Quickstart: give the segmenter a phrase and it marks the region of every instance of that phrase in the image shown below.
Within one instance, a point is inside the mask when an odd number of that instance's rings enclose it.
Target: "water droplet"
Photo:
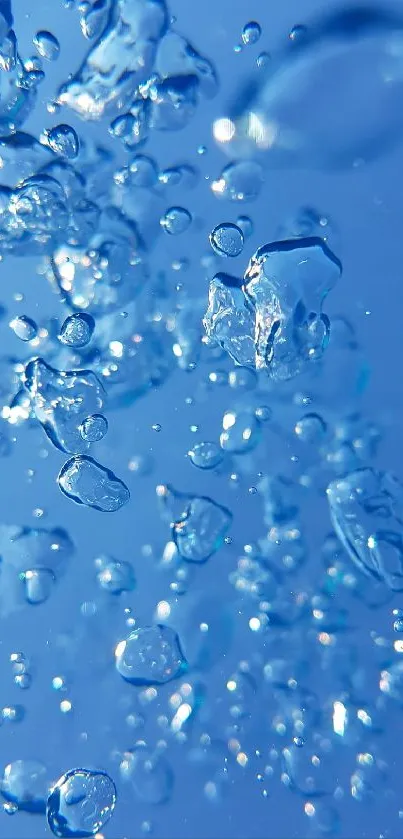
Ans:
[[[59,487],[64,494],[77,503],[82,504],[102,512],[116,512],[130,500],[130,494],[128,488],[112,471],[102,466],[89,456],[81,455],[72,458],[65,463],[60,472],[58,478]]]
[[[56,37],[51,33],[42,29],[36,33],[33,39],[33,42],[40,56],[50,61],[54,61],[58,58],[60,51],[60,45]]]
[[[48,824],[53,834],[59,837],[78,837],[93,836],[99,832],[109,820],[114,812],[116,801],[116,789],[112,780],[105,772],[82,769],[73,769],[64,774],[53,787],[48,798],[46,811]]]
[[[115,650],[116,668],[119,674],[126,680],[137,685],[153,685],[164,684],[176,678],[183,673],[186,668],[186,661],[182,652],[179,639],[175,631],[168,626],[157,625],[149,627],[139,628],[130,633],[127,638],[119,642]]]
[[[24,315],[18,316],[11,320],[9,326],[20,340],[27,342],[35,338],[37,334],[37,325],[32,319]]]
[[[220,436],[220,445],[223,450],[232,453],[244,454],[254,449],[258,443],[260,438],[260,428],[254,412],[245,410],[239,411],[228,411],[224,413],[223,420],[223,431]]]
[[[317,445],[322,444],[326,436],[327,428],[326,424],[320,415],[314,413],[310,413],[301,418],[295,425],[295,433],[302,442]]]
[[[85,346],[90,342],[95,326],[95,322],[93,317],[86,313],[74,313],[66,318],[61,327],[59,336],[59,340],[65,345],[76,348],[81,348]]]
[[[265,67],[269,64],[271,57],[269,53],[264,51],[259,54],[259,55],[256,61],[257,67],[260,69]]]
[[[195,445],[188,453],[188,455],[192,463],[197,467],[204,470],[213,469],[221,463],[223,456],[219,446],[215,442],[206,441]]]
[[[262,32],[261,27],[259,23],[255,21],[251,21],[244,25],[242,32],[242,40],[245,45],[255,44],[260,38]]]
[[[25,597],[28,603],[36,605],[45,602],[49,597],[53,589],[55,582],[55,577],[52,571],[46,568],[36,568],[24,572],[21,576],[25,586]]]
[[[64,124],[60,124],[51,129],[44,132],[44,142],[57,154],[67,159],[72,160],[78,156],[79,148],[79,140],[76,132],[71,126]]]
[[[243,249],[244,243],[244,237],[241,229],[234,224],[230,223],[222,223],[214,228],[210,235],[210,243],[215,253],[220,256],[233,258],[239,256]]]
[[[204,562],[220,549],[232,521],[232,515],[228,509],[218,504],[210,498],[201,496],[189,496],[175,493],[170,489],[171,493],[181,506],[184,505],[184,510],[172,525],[172,537],[179,553],[186,561],[199,563]]]
[[[250,202],[255,200],[258,196],[261,190],[263,183],[263,170],[259,163],[249,160],[231,162],[223,169],[220,177],[211,183],[211,188],[215,196],[219,198],[237,202]]]
[[[149,804],[160,804],[169,800],[172,791],[174,780],[173,772],[169,763],[157,750],[153,751],[143,742],[141,742],[132,749],[126,752],[120,765],[120,774],[123,781],[131,783],[138,798]]]
[[[165,232],[171,235],[179,235],[184,233],[190,226],[192,219],[191,215],[188,210],[181,207],[170,207],[160,219],[161,226]]]
[[[108,420],[101,414],[94,414],[87,417],[82,423],[80,427],[80,432],[84,440],[90,443],[98,442],[104,438],[108,430]]]

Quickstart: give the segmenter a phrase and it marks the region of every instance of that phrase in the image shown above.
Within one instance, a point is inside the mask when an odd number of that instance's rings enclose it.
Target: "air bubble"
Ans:
[[[45,30],[41,30],[36,33],[33,39],[33,42],[40,56],[50,61],[54,61],[58,58],[60,51],[60,45],[58,40],[53,34]]]
[[[82,769],[73,769],[64,774],[53,787],[48,798],[46,810],[48,824],[53,834],[58,837],[89,837],[99,833],[111,817],[114,811],[116,802],[116,789],[112,780],[105,772]]]
[[[223,223],[214,228],[209,237],[211,246],[216,254],[223,257],[235,257],[239,256],[243,249],[244,243],[244,237],[241,229],[234,224],[228,223]]]
[[[67,497],[76,502],[102,512],[116,512],[130,500],[130,494],[128,488],[111,470],[107,469],[90,457],[82,455],[73,457],[64,464],[58,476],[58,486]]]
[[[180,641],[174,630],[166,626],[157,625],[137,629],[130,633],[127,638],[119,642],[115,650],[116,667],[117,671],[125,680],[137,685],[161,685],[175,679],[186,670],[186,661],[180,646]]]
[[[79,140],[76,132],[70,125],[60,124],[51,129],[44,132],[44,142],[49,145],[52,151],[64,158],[71,160],[75,159],[78,155],[79,149]]]
[[[87,417],[82,423],[80,427],[80,432],[84,440],[89,443],[98,442],[104,438],[108,430],[108,420],[101,414],[94,414]]]
[[[24,315],[18,316],[11,320],[9,326],[20,340],[27,342],[33,340],[37,335],[37,324],[30,318]]]
[[[207,442],[202,442],[194,446],[188,453],[189,458],[193,464],[200,469],[207,470],[216,468],[221,463],[223,456],[219,446],[213,442],[205,441]]]
[[[160,219],[160,224],[164,231],[170,235],[174,236],[182,234],[189,228],[192,220],[191,214],[185,208],[179,207],[170,207]]]
[[[81,348],[85,346],[90,342],[95,326],[95,322],[93,317],[86,313],[76,313],[67,317],[60,330],[59,339],[65,345],[75,348]]]
[[[242,32],[242,40],[245,45],[255,44],[260,39],[262,30],[260,24],[255,21],[251,21],[244,25]]]

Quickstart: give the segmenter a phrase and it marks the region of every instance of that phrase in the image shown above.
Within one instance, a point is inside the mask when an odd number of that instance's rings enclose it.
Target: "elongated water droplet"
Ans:
[[[73,457],[64,464],[58,476],[58,483],[62,492],[74,501],[102,512],[115,512],[128,502],[130,498],[130,492],[124,483],[110,470],[104,467],[89,456],[82,455]]]

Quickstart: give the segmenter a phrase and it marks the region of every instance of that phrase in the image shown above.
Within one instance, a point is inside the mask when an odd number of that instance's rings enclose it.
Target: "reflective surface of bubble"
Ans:
[[[191,223],[191,215],[185,208],[179,207],[170,207],[160,219],[160,224],[164,231],[170,235],[174,236],[182,234],[188,229]]]
[[[128,488],[112,471],[104,467],[89,456],[82,455],[73,457],[64,464],[58,476],[58,485],[62,492],[73,501],[103,512],[115,512],[128,503],[130,496]]]
[[[50,61],[54,61],[58,58],[60,51],[60,46],[56,37],[51,33],[45,30],[41,30],[36,33],[33,39],[33,42],[40,56]]]
[[[59,340],[65,345],[76,348],[81,348],[87,345],[91,339],[95,326],[95,322],[92,316],[86,313],[76,313],[69,316],[62,324],[59,336]]]
[[[25,342],[30,341],[37,336],[37,326],[35,322],[30,318],[26,316],[22,315],[15,318],[10,322],[10,327],[18,338]]]
[[[112,780],[105,772],[82,769],[73,769],[63,775],[51,790],[47,803],[46,811],[48,824],[53,834],[58,837],[76,837],[95,836],[109,820],[113,814],[116,802],[116,789]]]
[[[71,160],[77,157],[79,149],[79,140],[76,132],[70,125],[60,124],[51,129],[45,133],[45,141],[54,152],[64,158]]]
[[[178,636],[170,627],[157,625],[137,629],[130,633],[127,638],[119,642],[115,650],[116,668],[119,674],[126,680],[136,685],[147,685],[164,684],[178,677],[186,668],[186,661],[182,652]]]
[[[236,225],[229,223],[224,223],[214,228],[210,235],[210,243],[215,253],[220,256],[225,257],[235,257],[239,256],[243,249],[244,241],[244,237],[241,229]]]

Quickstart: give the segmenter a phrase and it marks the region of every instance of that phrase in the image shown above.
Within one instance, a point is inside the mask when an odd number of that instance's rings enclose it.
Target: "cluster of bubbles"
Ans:
[[[226,211],[204,238],[212,249],[200,260],[209,289],[185,294],[179,281],[174,292],[153,261],[160,234],[166,249],[201,231],[198,215],[183,205],[199,174],[188,162],[163,169],[143,150],[150,138],[185,129],[203,103],[219,90],[216,68],[179,33],[164,0],[96,0],[66,3],[77,12],[83,38],[90,42],[84,60],[57,89],[50,114],[64,108],[74,125],[58,122],[36,138],[20,131],[37,101],[37,89],[62,49],[54,33],[39,29],[32,40],[38,55],[24,62],[19,54],[10,3],[0,3],[0,257],[34,257],[42,281],[50,283],[64,314],[36,322],[29,313],[9,315],[16,357],[1,357],[1,457],[9,453],[9,429],[40,428],[45,440],[63,460],[55,481],[65,500],[88,508],[88,517],[110,512],[112,525],[133,514],[134,501],[127,483],[102,462],[114,425],[107,411],[123,410],[176,374],[200,374],[187,406],[209,403],[220,414],[215,432],[196,438],[191,447],[175,439],[200,489],[183,491],[166,482],[155,487],[165,546],[145,545],[142,553],[148,560],[158,553],[157,571],[165,592],[148,621],[133,617],[139,585],[131,561],[102,554],[94,559],[94,578],[114,644],[100,633],[102,664],[112,665],[116,703],[132,734],[129,749],[117,725],[112,769],[61,766],[54,774],[40,761],[16,759],[5,765],[0,787],[6,813],[40,814],[56,837],[98,836],[116,809],[116,778],[149,808],[166,801],[173,795],[175,747],[186,747],[186,764],[202,779],[206,799],[218,800],[237,771],[252,771],[264,798],[274,777],[299,799],[314,834],[333,835],[340,825],[339,802],[348,788],[354,800],[366,802],[384,788],[387,772],[380,741],[387,714],[403,705],[403,642],[382,643],[375,700],[365,700],[365,668],[349,630],[353,602],[369,608],[384,606],[403,588],[403,488],[395,476],[374,466],[381,431],[359,406],[368,373],[353,326],[342,316],[328,317],[323,307],[342,274],[331,221],[311,208],[302,208],[233,275],[219,268],[242,263],[255,222],[242,206],[257,199],[265,183],[264,165],[273,158],[334,168],[363,155],[375,157],[394,140],[402,119],[403,20],[381,10],[347,10],[306,27],[295,27],[268,74],[261,52],[253,82],[213,127],[215,139],[232,157],[217,176],[202,184]],[[65,529],[0,524],[0,615],[3,620],[20,609],[45,604],[68,571],[76,547]],[[372,120],[353,98],[370,67],[370,82],[383,116]],[[25,690],[32,685],[31,662],[22,651],[9,657],[15,686]],[[335,103],[331,119],[311,92],[331,72]],[[328,532],[318,545],[307,527],[311,503],[319,505]],[[252,50],[263,37],[260,23],[249,20],[242,29],[240,49]],[[130,478],[148,478],[154,465],[137,455],[129,461]],[[22,723],[25,709],[16,703],[0,709],[0,724]],[[59,706],[64,714],[72,709],[65,676],[54,676],[51,686],[65,695]],[[92,141],[89,121],[105,133],[105,148]],[[81,615],[97,618],[99,602],[85,601]],[[244,492],[245,510],[235,511],[231,491]],[[306,584],[305,570],[314,555],[316,584]],[[403,613],[394,609],[393,631],[403,632]],[[186,260],[175,260],[171,268],[180,276],[187,268]],[[345,130],[347,106],[350,118],[357,111],[350,133]],[[306,105],[294,108],[295,97],[305,97]],[[159,734],[155,746],[147,726]],[[178,187],[181,204],[170,196]],[[356,83],[342,84],[350,73]],[[258,534],[249,522],[258,519]]]

